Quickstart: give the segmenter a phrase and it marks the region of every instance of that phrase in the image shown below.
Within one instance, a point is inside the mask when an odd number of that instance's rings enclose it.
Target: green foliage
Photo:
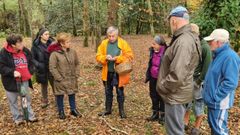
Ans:
[[[234,51],[238,51],[240,38],[239,37],[236,33],[237,31],[240,27],[240,0],[206,0],[204,3],[203,7],[197,12],[196,12],[194,16],[193,22],[199,25],[200,26],[201,34],[202,36],[206,36],[210,34],[214,29],[219,28],[223,28],[229,31],[231,36],[231,41],[233,45],[236,50]]]
[[[58,0],[60,1],[56,1],[50,4],[49,2],[43,3],[44,7],[43,8],[45,16],[45,20],[46,20],[45,24],[48,29],[53,33],[63,32],[67,32],[71,33],[72,31],[72,27],[71,8],[71,2],[63,0]],[[80,14],[81,4],[77,1],[75,0],[74,3],[74,13],[76,14]],[[77,26],[81,25],[82,23],[81,17],[76,15],[75,17],[75,21]]]
[[[6,37],[6,33],[4,32],[0,32],[0,38],[5,38]]]
[[[7,10],[12,10],[17,11],[18,9],[18,0],[4,0],[5,4]],[[0,1],[0,7],[4,6],[3,5],[3,1]],[[2,10],[1,8],[0,10]]]
[[[150,20],[150,14],[146,0],[122,0],[122,5],[121,5],[119,10],[122,14],[123,18],[123,34],[134,34],[132,33],[139,34],[146,34],[150,33],[150,24],[149,26]],[[151,0],[151,4],[153,12],[153,17],[154,29],[156,33],[167,33],[168,31],[168,22],[167,17],[169,13],[172,8],[178,5],[185,5],[184,1],[182,0],[174,0],[170,1],[158,0]]]

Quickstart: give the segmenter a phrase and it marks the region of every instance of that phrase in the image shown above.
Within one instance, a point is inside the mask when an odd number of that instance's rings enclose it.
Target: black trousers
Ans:
[[[149,83],[150,96],[152,103],[152,109],[153,111],[157,111],[164,112],[164,103],[161,97],[161,95],[160,97],[156,90],[157,79],[151,77]]]
[[[111,109],[113,98],[113,89],[115,86],[116,90],[117,96],[117,101],[119,104],[123,104],[124,100],[125,100],[124,95],[124,87],[118,87],[118,79],[119,77],[117,73],[113,72],[108,72],[107,81],[104,81],[103,83],[105,87],[105,105],[106,107],[110,106],[109,110],[110,109]]]

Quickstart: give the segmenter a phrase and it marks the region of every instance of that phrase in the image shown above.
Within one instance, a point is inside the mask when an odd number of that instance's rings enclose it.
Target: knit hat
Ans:
[[[159,45],[166,45],[166,43],[163,37],[162,36],[158,36],[158,35],[154,37],[154,41]]]

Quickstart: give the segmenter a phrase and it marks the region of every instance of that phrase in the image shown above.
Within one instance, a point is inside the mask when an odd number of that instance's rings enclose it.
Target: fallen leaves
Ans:
[[[116,135],[129,134],[133,135],[144,134],[166,134],[164,127],[156,122],[148,122],[144,119],[151,114],[151,107],[148,86],[149,85],[144,83],[145,73],[147,66],[149,53],[148,51],[152,38],[151,36],[139,35],[141,36],[124,36],[131,46],[134,52],[135,59],[133,65],[134,70],[131,74],[132,80],[130,84],[125,89],[126,100],[125,104],[125,108],[128,118],[124,120],[119,118],[118,109],[116,98],[114,98],[112,115],[103,118],[96,115],[100,112],[104,110],[104,90],[101,78],[101,71],[98,65],[95,61],[95,46],[92,45],[87,48],[81,46],[83,46],[81,38],[75,38],[73,41],[73,47],[78,53],[81,65],[79,83],[79,91],[76,96],[77,107],[83,116],[82,118],[75,118],[69,114],[70,110],[67,96],[64,97],[65,112],[67,117],[65,120],[58,120],[58,114],[55,102],[55,98],[52,94],[51,88],[49,88],[49,97],[50,105],[44,109],[41,108],[41,96],[40,87],[38,84],[34,84],[34,89],[32,92],[32,106],[39,120],[37,123],[29,123],[28,126],[25,124],[18,127],[14,125],[5,94],[3,90],[0,91],[0,134],[19,134],[23,135],[28,134],[37,134],[41,135],[46,134],[75,135],[73,134],[102,135],[107,135],[112,134]],[[229,113],[229,126],[231,134],[239,134],[240,124],[239,118],[240,106],[240,90],[236,90],[236,95],[234,108],[231,109]],[[205,118],[201,129],[206,135],[210,134],[210,130],[206,118]],[[30,42],[30,39],[25,39],[26,44]],[[116,92],[114,89],[114,97],[116,97]]]

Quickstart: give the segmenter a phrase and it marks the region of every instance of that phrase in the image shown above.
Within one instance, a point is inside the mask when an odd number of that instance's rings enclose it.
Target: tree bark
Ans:
[[[76,27],[74,15],[74,0],[71,1],[71,5],[72,19],[73,31],[73,35],[76,36],[77,36],[77,32]]]
[[[8,26],[7,25],[6,11],[6,9],[5,0],[2,0],[3,5],[2,3],[3,7],[3,30],[5,31],[6,30]]]
[[[23,1],[25,0],[18,0],[19,10],[19,20],[20,28],[19,26],[20,30],[19,28],[20,33],[24,35],[25,36],[31,36],[31,31],[29,18],[26,7],[28,6],[26,6],[27,4]]]
[[[153,13],[152,9],[151,2],[150,0],[147,0],[148,7],[150,18],[149,23],[150,21],[150,25],[151,35],[154,36],[155,32],[154,31],[153,18]]]
[[[95,38],[95,43],[96,47],[95,50],[97,53],[97,49],[101,42],[101,30],[100,15],[99,0],[94,0],[94,7],[95,11],[94,9],[95,17],[94,15],[95,20],[94,25],[95,29],[95,33],[94,31],[96,37]]]
[[[118,19],[118,23],[119,35],[123,34],[122,33],[122,14],[121,10],[122,12],[121,8],[122,4],[121,0],[119,0],[118,9],[117,13]]]
[[[88,43],[89,31],[89,11],[88,7],[89,3],[88,5],[88,0],[83,0],[83,28],[84,42],[84,47],[88,47]]]
[[[31,1],[33,0],[28,0],[29,5],[28,8],[29,17],[32,34],[31,35],[31,36],[33,40],[36,36],[36,35],[40,28],[45,27],[45,19],[42,7],[42,2],[41,0]]]
[[[107,24],[108,28],[110,26],[116,26],[117,22],[117,17],[118,5],[118,1],[120,0],[109,0],[108,5],[108,17]]]

